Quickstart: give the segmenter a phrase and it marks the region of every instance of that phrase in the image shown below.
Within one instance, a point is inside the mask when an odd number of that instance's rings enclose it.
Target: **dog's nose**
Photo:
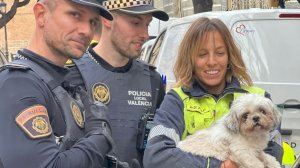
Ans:
[[[253,119],[253,121],[257,123],[259,121],[260,117],[258,116],[254,116]]]

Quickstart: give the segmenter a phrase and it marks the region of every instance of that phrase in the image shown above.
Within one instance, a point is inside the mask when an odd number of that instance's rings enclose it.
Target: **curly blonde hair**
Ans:
[[[228,55],[228,65],[229,67],[226,73],[226,82],[230,83],[233,75],[242,85],[246,85],[250,86],[254,84],[253,83],[248,73],[240,51],[236,45],[230,32],[224,23],[220,20],[215,18],[211,19],[202,17],[194,21],[189,28],[186,33],[180,45],[177,59],[174,68],[174,74],[177,82],[174,87],[182,87],[190,88],[191,85],[194,78],[195,67],[194,65],[195,59],[202,47],[205,42],[207,34],[213,31],[218,31],[221,35],[225,43]]]

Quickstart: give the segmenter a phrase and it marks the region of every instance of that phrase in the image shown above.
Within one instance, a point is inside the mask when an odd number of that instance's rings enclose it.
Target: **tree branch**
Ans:
[[[31,0],[24,0],[21,2],[18,1],[20,0],[14,0],[13,5],[12,5],[10,10],[4,14],[5,13],[1,13],[0,24],[0,28],[1,28],[5,25],[13,18],[17,11],[17,8],[20,7],[27,5],[30,1]]]

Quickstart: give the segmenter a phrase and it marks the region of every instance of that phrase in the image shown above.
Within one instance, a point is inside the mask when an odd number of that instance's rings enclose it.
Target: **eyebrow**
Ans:
[[[133,18],[136,18],[140,20],[144,20],[143,19],[141,16],[135,15],[129,15]]]
[[[226,50],[226,47],[224,46],[218,46],[220,47],[216,47],[216,49],[221,49],[225,48]]]

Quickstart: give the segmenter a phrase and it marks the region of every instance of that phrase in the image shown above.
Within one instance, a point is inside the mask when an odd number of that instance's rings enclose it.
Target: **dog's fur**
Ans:
[[[187,152],[197,155],[208,157],[214,157],[222,161],[229,159],[237,163],[240,168],[280,168],[280,165],[273,156],[267,154],[263,151],[267,146],[269,139],[269,132],[280,122],[280,115],[276,109],[275,105],[267,98],[254,94],[246,94],[239,97],[235,100],[233,102],[229,113],[223,117],[212,126],[209,128],[199,131],[194,134],[189,136],[184,140],[179,142],[177,147]]]

